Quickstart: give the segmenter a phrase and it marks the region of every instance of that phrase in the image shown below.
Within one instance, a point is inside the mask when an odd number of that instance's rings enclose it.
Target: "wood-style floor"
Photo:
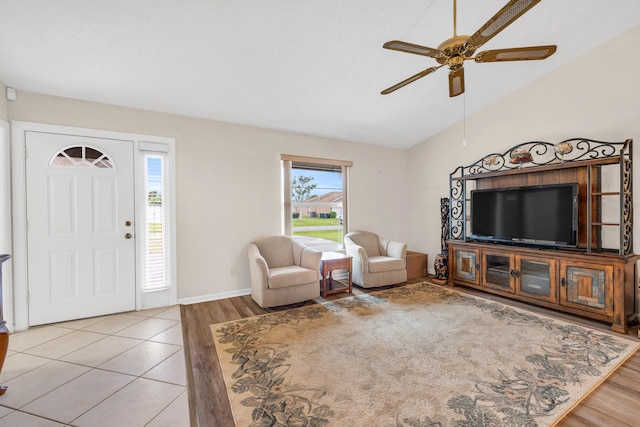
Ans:
[[[181,312],[187,373],[191,425],[205,427],[235,427],[209,325],[239,319],[270,312],[260,307],[248,296],[181,306]],[[567,427],[604,426],[640,426],[640,350],[566,416],[558,425]],[[538,312],[577,322],[592,327],[604,330],[609,330],[607,325],[508,300],[495,296],[456,286],[457,290],[479,295],[512,305],[532,309]],[[326,299],[320,298],[316,301],[333,300],[350,296],[346,293],[331,295]],[[354,287],[354,294],[367,293],[378,289],[364,289]],[[635,326],[628,335],[637,340],[639,330]],[[410,280],[413,283],[420,280]]]

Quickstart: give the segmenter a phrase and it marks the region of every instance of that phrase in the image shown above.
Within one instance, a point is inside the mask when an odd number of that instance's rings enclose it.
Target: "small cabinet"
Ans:
[[[613,293],[613,265],[602,265],[562,260],[560,264],[561,277],[560,278],[560,304],[569,307],[577,308],[606,316],[612,316],[614,302]]]
[[[479,251],[460,248],[456,248],[451,251],[451,258],[449,262],[452,267],[452,279],[459,280],[478,285],[480,283],[479,266],[478,262],[479,260]]]
[[[557,302],[556,278],[557,266],[556,260],[543,257],[537,257],[509,254],[504,252],[482,251],[483,278],[482,285],[494,289],[551,302]]]

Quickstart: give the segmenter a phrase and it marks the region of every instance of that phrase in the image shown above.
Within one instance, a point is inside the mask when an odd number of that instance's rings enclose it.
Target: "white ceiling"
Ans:
[[[462,119],[466,102],[466,115],[473,113],[640,23],[640,0],[544,0],[483,46],[480,50],[548,44],[558,44],[558,52],[547,60],[491,64],[465,63],[466,96],[449,99],[446,68],[440,70],[389,95],[381,96],[380,91],[436,63],[430,58],[382,49],[383,42],[396,39],[434,47],[453,35],[452,0],[0,0],[0,80],[7,86],[20,90],[203,118],[397,148],[408,148]],[[458,0],[457,34],[472,34],[501,8],[508,0]]]

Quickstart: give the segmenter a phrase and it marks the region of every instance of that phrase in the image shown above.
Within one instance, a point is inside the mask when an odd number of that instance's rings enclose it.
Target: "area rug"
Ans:
[[[316,304],[211,326],[236,426],[392,426],[396,427],[477,426],[548,426],[554,424],[637,350],[639,344],[626,338],[561,321],[428,283],[419,283],[322,304]]]

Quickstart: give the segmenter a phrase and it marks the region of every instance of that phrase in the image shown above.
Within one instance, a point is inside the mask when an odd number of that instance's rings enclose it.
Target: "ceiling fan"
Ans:
[[[477,63],[528,60],[540,60],[545,59],[555,53],[557,46],[553,45],[537,46],[491,50],[481,51],[474,56],[476,50],[517,19],[542,0],[511,0],[476,32],[471,36],[462,35],[458,36],[456,32],[456,15],[457,9],[456,0],[453,1],[454,36],[441,43],[437,49],[396,40],[387,42],[383,46],[383,48],[435,58],[440,65],[428,68],[382,91],[383,95],[388,94],[417,80],[432,73],[445,65],[449,67],[449,93],[450,97],[458,96],[465,91],[463,61],[473,59]]]

